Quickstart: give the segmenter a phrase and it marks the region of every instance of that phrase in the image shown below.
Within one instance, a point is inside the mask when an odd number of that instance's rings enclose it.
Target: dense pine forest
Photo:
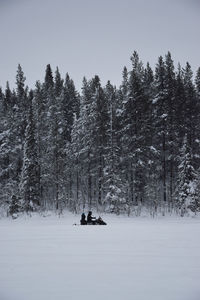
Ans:
[[[164,57],[160,56],[154,71],[148,63],[145,67],[135,51],[131,57],[132,69],[123,68],[121,85],[117,88],[108,81],[105,87],[101,86],[100,78],[96,76],[89,80],[84,77],[81,93],[76,90],[74,83],[68,74],[62,80],[58,67],[55,72],[47,65],[43,83],[37,81],[33,90],[26,86],[24,72],[19,64],[16,77],[16,88],[12,91],[7,82],[5,90],[0,89],[0,209],[11,215],[20,212],[55,210],[60,214],[65,209],[78,213],[83,210],[94,209],[100,212],[109,212],[118,214],[139,215],[144,210],[152,215],[174,213],[181,215],[196,214],[200,209],[200,98],[200,67],[194,76],[190,64],[175,68],[170,52]]]

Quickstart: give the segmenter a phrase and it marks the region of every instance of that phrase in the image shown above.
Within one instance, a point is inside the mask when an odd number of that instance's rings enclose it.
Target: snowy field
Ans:
[[[67,215],[60,218],[55,216],[43,217],[21,218],[16,220],[6,219],[0,219],[0,300],[101,300],[200,300],[200,219],[188,218],[133,218],[109,216],[102,216],[108,222],[108,226],[75,226],[71,224],[79,222],[79,216]]]

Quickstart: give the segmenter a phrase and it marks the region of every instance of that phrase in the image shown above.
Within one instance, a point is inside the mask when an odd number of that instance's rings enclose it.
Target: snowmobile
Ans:
[[[99,218],[91,217],[90,216],[89,221],[87,218],[87,221],[84,213],[81,216],[80,225],[107,225],[106,222],[105,223],[99,215]]]
[[[93,224],[87,224],[90,225],[106,225],[108,224],[104,221],[103,221],[101,217],[99,215],[99,218],[93,220],[92,223]]]

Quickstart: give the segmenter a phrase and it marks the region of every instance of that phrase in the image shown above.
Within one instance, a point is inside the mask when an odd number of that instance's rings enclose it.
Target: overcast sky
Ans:
[[[195,73],[200,64],[200,0],[0,0],[0,86],[5,87],[5,82],[9,80],[11,87],[14,87],[17,66],[20,62],[27,79],[26,83],[33,88],[37,79],[43,81],[46,65],[50,63],[54,71],[57,65],[64,77],[67,71],[75,82],[76,87],[80,89],[83,76],[90,78],[96,74],[100,76],[103,85],[109,80],[118,86],[121,81],[122,68],[125,64],[130,69],[130,56],[134,50],[138,51],[140,57],[144,63],[149,61],[153,68],[159,55],[165,55],[169,49],[176,65],[179,60],[183,67],[188,60]]]

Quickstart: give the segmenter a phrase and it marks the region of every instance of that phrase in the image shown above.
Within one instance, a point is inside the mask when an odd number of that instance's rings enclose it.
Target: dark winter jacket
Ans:
[[[80,223],[82,225],[86,225],[87,224],[86,217],[84,213],[82,213]]]
[[[95,222],[96,218],[94,217],[92,217],[92,213],[90,210],[87,216],[87,224],[93,224]]]

